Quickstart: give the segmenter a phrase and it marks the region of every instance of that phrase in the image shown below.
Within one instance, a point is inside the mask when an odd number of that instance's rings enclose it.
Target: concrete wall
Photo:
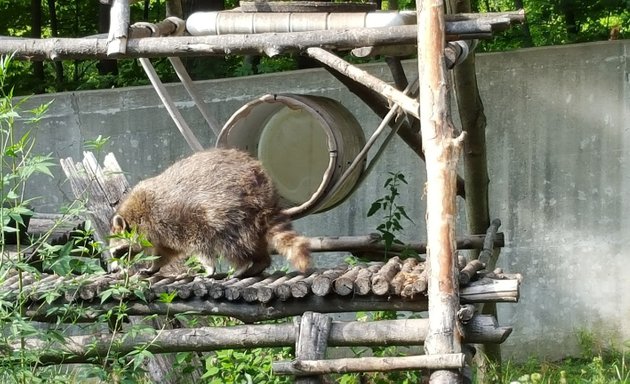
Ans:
[[[524,358],[532,354],[554,358],[578,352],[576,332],[581,329],[592,331],[604,340],[619,343],[630,338],[630,281],[624,261],[630,260],[630,252],[622,248],[630,236],[629,208],[630,200],[630,157],[624,150],[630,142],[628,53],[630,42],[620,41],[573,46],[543,48],[478,56],[479,81],[488,119],[488,134],[492,216],[502,219],[507,241],[499,263],[509,272],[520,272],[525,276],[520,303],[499,305],[500,322],[516,329],[503,348],[506,357]],[[151,88],[139,87],[126,89],[69,93],[31,98],[30,104],[37,104],[54,97],[50,113],[41,126],[37,143],[41,152],[52,152],[55,157],[80,157],[83,141],[100,135],[112,137],[110,146],[132,182],[156,172],[190,152]],[[416,221],[406,225],[405,239],[424,240],[423,166],[404,144],[397,141],[387,149],[376,170],[350,199],[334,210],[299,220],[295,226],[309,235],[365,234],[373,231],[380,219],[365,217],[370,204],[386,192],[382,187],[388,171],[403,171],[411,185],[401,189],[401,202]],[[222,123],[244,103],[264,93],[288,92],[320,94],[340,100],[360,121],[369,135],[380,122],[361,102],[323,70],[307,70],[298,72],[213,81],[199,83],[210,111]],[[42,180],[32,188],[32,194],[45,196],[39,203],[39,210],[51,211],[68,200],[68,188],[60,172],[53,182]],[[185,117],[206,146],[211,146],[215,139],[180,86],[169,86]],[[367,69],[385,80],[389,77],[386,66],[370,64]],[[415,73],[415,63],[407,63],[408,73]],[[318,263],[330,262],[330,256],[320,256]]]

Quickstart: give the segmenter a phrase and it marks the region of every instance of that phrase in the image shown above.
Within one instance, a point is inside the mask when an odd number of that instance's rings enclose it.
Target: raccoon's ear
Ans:
[[[128,229],[128,225],[126,221],[123,217],[116,213],[112,219],[112,228],[113,232],[117,233],[126,231]]]

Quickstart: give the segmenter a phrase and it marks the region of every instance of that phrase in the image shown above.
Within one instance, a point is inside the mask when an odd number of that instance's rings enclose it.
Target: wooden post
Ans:
[[[114,0],[112,3],[110,13],[110,24],[109,33],[107,41],[107,55],[115,57],[125,54],[127,49],[128,32],[130,23],[130,15],[129,0]]]
[[[308,360],[320,360],[324,359],[332,322],[328,315],[314,312],[305,312],[301,319],[299,331],[296,343],[296,357],[297,361]],[[322,382],[322,375],[310,375],[296,378],[295,383],[300,384],[318,384]]]
[[[444,0],[417,0],[418,18],[418,59],[420,82],[420,107],[421,127],[427,174],[426,198],[427,202],[427,237],[428,259],[427,268],[429,279],[428,289],[429,303],[429,332],[425,345],[425,351],[428,355],[461,353],[460,335],[457,322],[457,313],[459,306],[455,236],[456,201],[456,165],[461,145],[462,137],[454,138],[454,129],[449,112],[449,100],[444,53],[445,40]],[[458,370],[442,370],[431,372],[430,383],[460,383],[460,374]]]

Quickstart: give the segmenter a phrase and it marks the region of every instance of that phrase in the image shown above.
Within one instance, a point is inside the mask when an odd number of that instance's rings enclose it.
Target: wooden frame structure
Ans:
[[[295,362],[278,362],[273,368],[279,373],[305,376],[298,382],[317,382],[317,374],[366,370],[427,368],[432,371],[430,383],[454,383],[462,381],[461,370],[466,363],[462,342],[485,341],[484,337],[470,339],[461,323],[467,317],[478,322],[484,317],[472,317],[470,307],[461,307],[460,282],[475,276],[484,264],[474,263],[458,268],[457,243],[455,236],[456,197],[466,195],[464,180],[456,173],[456,166],[465,137],[464,133],[458,134],[450,119],[447,69],[464,60],[470,44],[455,41],[487,38],[525,19],[522,12],[480,15],[466,14],[445,15],[444,0],[417,0],[417,25],[305,32],[192,37],[184,35],[181,20],[170,18],[158,24],[139,23],[130,26],[128,0],[113,0],[110,31],[107,38],[61,39],[0,39],[0,54],[13,53],[17,59],[42,60],[125,58],[139,58],[168,109],[169,100],[151,74],[150,57],[169,57],[179,76],[194,100],[197,96],[178,57],[235,54],[263,54],[271,56],[287,52],[301,51],[320,63],[384,119],[392,111],[408,116],[396,133],[426,162],[427,180],[427,245],[428,253],[425,276],[428,283],[428,308],[430,316],[427,321],[395,325],[398,333],[403,328],[417,330],[422,329],[422,338],[409,338],[410,342],[424,341],[426,355],[385,361],[381,359],[358,359],[350,361],[322,360],[326,345],[350,345],[357,342],[374,343],[379,340],[339,339],[339,327],[354,327],[332,323],[328,316],[306,311],[297,325],[277,325],[296,329],[285,341],[251,341],[252,345],[282,345],[297,343]],[[330,51],[349,48],[358,55],[416,51],[418,55],[419,97],[400,91],[408,85],[398,58],[387,58],[397,83],[393,86],[344,61]],[[197,150],[202,147],[178,116],[173,117],[192,149]],[[497,231],[496,224],[489,229],[484,257],[495,250],[494,235]],[[502,342],[509,332],[504,330],[493,342]],[[217,123],[204,114],[210,127],[217,131]],[[73,167],[73,161],[65,161],[65,167]],[[421,308],[415,303],[404,308]],[[149,307],[145,310],[156,312],[156,307]],[[77,348],[74,355],[79,356],[83,353]],[[178,340],[185,337],[168,334]],[[36,310],[30,314],[38,318]],[[60,362],[51,356],[51,362]]]

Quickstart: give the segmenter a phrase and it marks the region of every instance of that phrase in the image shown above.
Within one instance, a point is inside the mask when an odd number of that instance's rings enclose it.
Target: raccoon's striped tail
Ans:
[[[278,213],[270,227],[267,233],[267,241],[278,253],[282,255],[297,269],[303,273],[310,265],[310,249],[308,239],[300,235],[294,231],[289,217],[283,213]]]

